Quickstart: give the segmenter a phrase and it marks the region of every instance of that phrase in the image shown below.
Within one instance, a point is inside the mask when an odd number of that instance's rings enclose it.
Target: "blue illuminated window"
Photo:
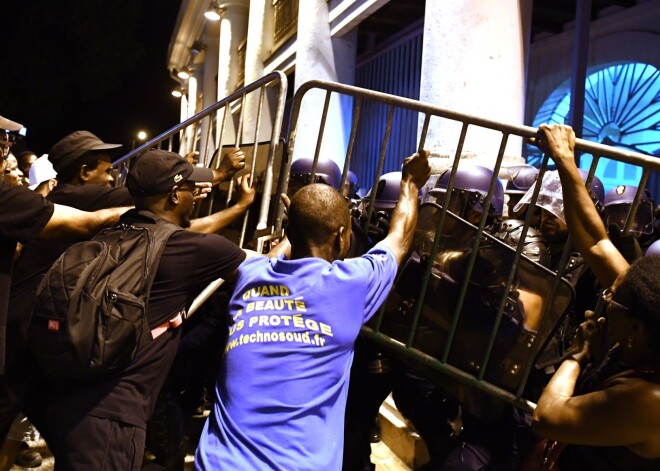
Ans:
[[[626,63],[605,68],[588,76],[586,80],[583,138],[588,140],[648,154],[660,156],[660,71],[651,65],[639,63]],[[641,176],[641,168],[601,158],[595,174],[602,180],[606,190],[620,184],[637,185]],[[533,123],[535,127],[543,123],[567,123],[570,101],[570,89],[566,85],[554,91],[540,108]],[[537,166],[541,164],[541,155],[538,149],[528,146],[528,162]],[[591,155],[583,155],[580,160],[580,166],[588,170],[593,159]]]

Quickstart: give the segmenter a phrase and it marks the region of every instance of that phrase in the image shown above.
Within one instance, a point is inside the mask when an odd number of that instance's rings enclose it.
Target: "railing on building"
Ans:
[[[273,42],[275,46],[287,39],[297,31],[298,12],[299,0],[272,0],[274,24],[273,33]]]
[[[261,197],[254,230],[261,235],[255,240],[245,239],[249,221],[256,219],[250,217],[250,209],[245,215],[235,241],[241,247],[246,246],[260,252],[269,234],[281,228],[281,221],[276,219],[279,200],[274,194],[280,172],[274,167],[282,161],[275,156],[281,149],[279,141],[282,124],[287,87],[287,78],[282,72],[275,71],[242,88],[183,122],[169,129],[116,160],[113,164],[121,168],[120,184],[126,175],[130,162],[151,148],[174,150],[183,155],[193,151],[199,152],[198,164],[214,169],[218,168],[223,154],[235,147],[243,149],[246,155],[246,168],[250,169],[251,182],[258,183]],[[219,208],[215,196],[220,192],[214,191],[202,211],[209,214]],[[261,138],[264,115],[269,116],[271,133],[263,143]],[[233,194],[233,180],[228,183],[226,202],[228,206]],[[187,141],[185,136],[192,136],[192,141]],[[272,102],[273,108],[265,112]],[[266,99],[267,92],[272,99]]]
[[[393,128],[393,118],[396,111],[407,110],[414,112],[422,127],[418,148],[423,149],[432,117],[435,126],[442,120],[461,124],[454,160],[449,160],[451,174],[446,194],[439,198],[432,227],[425,221],[427,233],[433,235],[420,258],[419,282],[409,289],[415,293],[404,300],[397,282],[386,304],[370,323],[362,329],[362,334],[435,379],[462,401],[473,399],[490,407],[493,399],[498,406],[508,402],[530,412],[536,405],[523,396],[527,381],[538,353],[551,336],[574,296],[573,286],[563,277],[571,252],[570,238],[566,244],[558,272],[554,272],[530,260],[521,253],[530,224],[531,210],[527,215],[517,247],[509,247],[484,231],[488,212],[494,193],[509,136],[535,137],[538,133],[535,128],[505,124],[455,112],[417,101],[351,86],[313,80],[302,85],[294,97],[288,155],[293,155],[303,97],[310,91],[326,93],[314,155],[314,169],[319,159],[332,93],[353,97],[353,114],[341,184],[343,188],[352,159],[362,112],[366,104],[376,103],[385,106],[386,119],[374,173],[366,177],[374,189],[381,175],[391,134],[398,131]],[[501,298],[495,304],[497,313],[492,316],[492,328],[474,363],[467,366],[454,364],[452,358],[455,348],[470,348],[471,338],[458,328],[464,313],[462,307],[466,299],[478,251],[485,244],[493,245],[510,260],[510,269],[502,281]],[[423,326],[437,328],[429,320],[429,298],[432,294],[429,281],[438,281],[434,273],[436,256],[441,248],[441,234],[446,223],[450,218],[472,229],[474,238],[455,308],[447,323],[441,330],[443,338],[438,338],[439,346],[421,343],[419,329]],[[493,177],[484,203],[485,209],[477,226],[473,225],[447,210],[467,130],[474,127],[492,130],[501,133],[500,149],[493,156]],[[538,294],[543,301],[537,330],[520,336],[502,359],[495,352],[499,328],[503,323],[503,313],[515,283],[520,277],[544,287]],[[650,172],[660,169],[660,159],[578,139],[575,150],[594,155],[587,185],[591,182],[598,160],[603,157],[643,167],[643,171],[637,194],[625,230],[629,231]],[[545,155],[530,205],[535,205],[549,160]],[[408,313],[404,330],[391,329],[391,316],[400,316],[402,309]],[[371,192],[366,220],[370,222],[377,192]],[[290,166],[288,162],[282,178],[287,183]]]

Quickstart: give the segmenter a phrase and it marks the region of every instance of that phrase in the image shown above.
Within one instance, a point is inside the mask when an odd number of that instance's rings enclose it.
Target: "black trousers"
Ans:
[[[49,410],[48,417],[49,429],[52,433],[46,439],[55,459],[55,470],[74,471],[78,470],[83,471],[93,470],[104,471],[139,471],[142,464],[146,434],[143,428],[109,419],[87,415],[81,418],[62,408],[55,410]]]

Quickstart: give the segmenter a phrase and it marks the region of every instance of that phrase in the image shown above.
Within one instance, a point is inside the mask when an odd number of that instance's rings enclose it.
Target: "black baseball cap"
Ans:
[[[126,184],[131,194],[145,196],[164,194],[169,192],[175,186],[186,181],[199,182],[211,182],[213,178],[213,170],[202,167],[194,167],[177,153],[163,150],[149,150],[138,158],[131,168],[127,177]]]
[[[58,174],[64,171],[89,151],[117,149],[123,145],[119,144],[106,143],[89,131],[81,130],[69,134],[53,145],[48,154],[55,170]]]

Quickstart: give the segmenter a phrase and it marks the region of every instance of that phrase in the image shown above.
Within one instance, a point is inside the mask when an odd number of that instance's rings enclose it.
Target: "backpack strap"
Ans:
[[[139,215],[148,217],[143,221],[138,221],[134,222],[134,226],[145,227],[150,231],[150,238],[151,252],[148,256],[149,260],[147,265],[148,269],[145,282],[144,291],[145,307],[148,311],[149,300],[152,286],[160,261],[163,252],[171,235],[177,232],[185,229],[162,219],[152,213],[144,211],[140,211]],[[171,319],[165,323],[153,329],[149,329],[147,320],[145,315],[145,325],[143,338],[140,344],[145,344],[161,335],[171,327],[178,327],[185,319],[185,307]]]

